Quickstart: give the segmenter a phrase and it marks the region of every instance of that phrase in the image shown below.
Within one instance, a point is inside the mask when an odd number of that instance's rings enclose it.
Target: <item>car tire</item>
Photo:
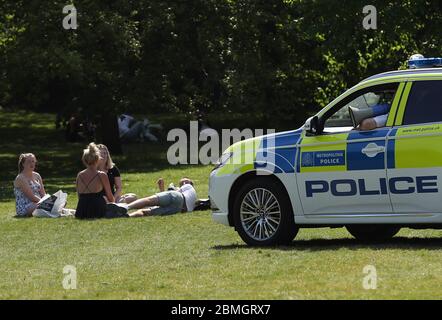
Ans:
[[[399,232],[401,228],[397,226],[391,225],[365,225],[362,224],[358,225],[350,225],[346,226],[347,231],[355,238],[361,241],[383,241],[388,240],[392,238]]]
[[[259,177],[251,180],[244,184],[239,191],[234,201],[233,210],[233,217],[235,228],[238,233],[244,242],[252,246],[263,246],[286,245],[293,241],[298,231],[294,220],[294,216],[290,200],[284,187],[272,178],[268,177]]]

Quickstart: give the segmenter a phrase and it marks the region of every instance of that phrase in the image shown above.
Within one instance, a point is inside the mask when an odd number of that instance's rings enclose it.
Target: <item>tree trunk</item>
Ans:
[[[102,139],[103,143],[107,146],[111,154],[122,154],[122,147],[119,135],[117,116],[113,114],[103,114],[102,117],[101,123],[102,135]]]

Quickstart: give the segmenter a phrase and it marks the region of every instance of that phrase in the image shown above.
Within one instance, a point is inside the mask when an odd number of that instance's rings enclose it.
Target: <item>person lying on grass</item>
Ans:
[[[34,154],[30,153],[26,153],[19,156],[18,167],[18,174],[14,182],[14,192],[16,200],[16,213],[18,217],[31,217],[39,202],[46,194],[41,176],[35,171],[37,160]]]
[[[137,200],[127,205],[122,204],[114,205],[108,204],[108,209],[114,210],[119,213],[127,213],[127,210],[140,209],[128,215],[131,217],[137,217],[163,215],[170,215],[182,212],[191,212],[194,210],[197,197],[196,191],[193,184],[193,181],[187,178],[182,178],[179,183],[179,189],[171,185],[166,192],[165,187],[165,182],[161,177],[157,182],[160,192],[154,195]]]

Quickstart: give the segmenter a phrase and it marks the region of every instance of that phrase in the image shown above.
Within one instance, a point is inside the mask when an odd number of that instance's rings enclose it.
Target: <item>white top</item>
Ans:
[[[118,118],[118,124],[120,137],[124,135],[125,133],[129,131],[129,126],[131,122],[134,118],[128,115],[124,114],[119,117]]]
[[[385,115],[379,115],[381,116],[374,117],[375,122],[376,122],[377,127],[384,127],[386,124],[388,118],[388,114],[383,114]]]
[[[196,191],[192,185],[190,184],[184,184],[183,186],[179,188],[179,190],[184,196],[186,203],[186,207],[188,212],[192,212],[193,211],[195,207],[195,203],[197,199],[197,196]]]

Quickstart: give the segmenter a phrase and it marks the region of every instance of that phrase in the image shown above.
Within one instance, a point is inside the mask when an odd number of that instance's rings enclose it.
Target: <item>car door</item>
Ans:
[[[442,199],[441,195],[442,177],[442,80],[430,80],[428,81],[416,81],[407,83],[403,98],[399,108],[394,128],[390,133],[388,139],[388,163],[387,174],[394,213],[419,214],[442,213]]]
[[[387,137],[392,128],[394,117],[400,98],[400,94],[404,88],[404,84],[392,83],[389,84],[366,88],[356,92],[335,105],[326,116],[324,132],[317,135],[309,136],[304,132],[297,158],[298,187],[303,209],[305,215],[343,214],[392,213],[393,211],[388,192],[386,168],[386,143]],[[348,105],[357,105],[367,93],[375,92],[380,94],[385,91],[389,93],[391,108],[387,122],[388,126],[368,131],[360,131],[353,128],[346,117]],[[326,125],[334,118],[342,123],[337,127]]]

